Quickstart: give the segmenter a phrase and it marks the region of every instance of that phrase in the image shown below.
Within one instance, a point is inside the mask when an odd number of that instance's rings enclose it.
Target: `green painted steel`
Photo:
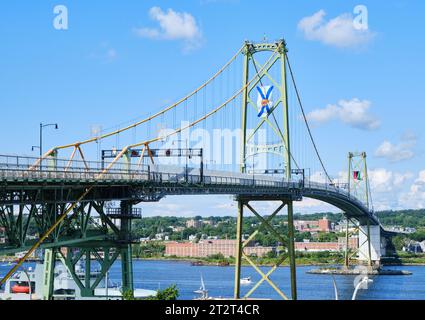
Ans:
[[[350,152],[348,155],[348,187],[349,193],[361,201],[369,209],[371,204],[368,174],[367,165],[367,156],[365,152]]]
[[[132,251],[131,242],[122,246],[121,251],[122,278],[122,284],[123,292],[131,291],[132,292],[134,291],[133,284],[133,274],[132,255]],[[125,241],[130,241],[129,237],[131,234],[131,220],[130,218],[121,218],[120,240]],[[130,217],[132,210],[132,203],[124,200],[121,204],[121,214],[123,217],[127,216]]]
[[[68,271],[77,285],[80,291],[82,297],[90,298],[95,296],[95,289],[106,276],[111,267],[121,253],[114,244],[110,244],[110,247],[108,246],[102,248],[98,247],[94,248],[67,247],[67,252],[65,255],[61,252],[59,256],[60,261],[65,265]],[[81,261],[85,262],[84,279],[84,283],[81,279],[80,274],[76,274],[76,264]],[[97,261],[100,266],[100,269],[95,277],[91,275],[90,268],[93,258]],[[99,253],[103,253],[102,257]]]
[[[243,74],[242,111],[241,162],[240,171],[246,174],[248,159],[259,153],[277,154],[282,157],[285,171],[285,181],[273,181],[227,177],[187,175],[185,182],[172,180],[176,174],[139,170],[131,171],[131,149],[123,154],[124,163],[123,170],[104,175],[104,179],[97,179],[99,172],[82,169],[73,171],[58,166],[57,151],[52,152],[46,161],[47,165],[35,171],[19,164],[13,168],[0,169],[0,181],[4,186],[0,201],[0,226],[6,226],[8,244],[0,248],[0,253],[19,252],[31,247],[34,241],[27,238],[30,223],[34,223],[38,234],[43,234],[56,220],[88,187],[92,191],[74,208],[70,218],[63,221],[42,246],[45,250],[45,298],[51,299],[55,252],[64,246],[70,250],[67,256],[60,258],[70,271],[80,289],[83,296],[90,297],[117,257],[121,256],[123,291],[133,291],[133,279],[131,233],[131,207],[138,202],[155,202],[168,195],[221,194],[234,194],[238,202],[237,249],[234,296],[240,299],[240,272],[243,255],[243,221],[244,205],[252,211],[249,201],[282,201],[288,208],[288,241],[287,246],[290,263],[291,289],[292,299],[297,299],[296,270],[293,218],[293,201],[301,201],[304,196],[329,203],[343,210],[348,219],[354,218],[368,226],[367,232],[370,236],[370,224],[380,224],[370,209],[369,187],[365,153],[349,153],[348,196],[331,184],[302,186],[292,181],[292,161],[290,140],[289,111],[287,88],[287,48],[284,40],[270,43],[258,43],[246,42],[243,51]],[[269,81],[280,91],[280,96],[270,108],[268,116],[260,119],[249,136],[247,126],[250,107],[258,109],[251,96],[256,87],[264,78]],[[267,125],[277,138],[279,144],[257,146],[253,154],[248,154],[248,144],[263,125]],[[117,227],[103,209],[106,201],[121,201],[121,226]],[[90,278],[91,259],[94,255],[102,268],[98,278],[92,284]],[[85,255],[86,272],[84,284],[75,273],[75,264]],[[256,55],[261,52],[277,54],[265,68],[256,59]],[[101,227],[93,231],[92,211],[96,211],[101,220]],[[282,110],[283,133],[275,116],[278,110]],[[250,71],[255,71],[258,79],[249,85]],[[279,79],[274,79],[270,71],[274,67],[279,69]],[[353,171],[361,172],[362,180],[353,180]],[[267,220],[256,214],[263,224],[273,232]],[[263,275],[263,281],[267,281],[278,291],[267,276]],[[102,259],[99,254],[100,249],[105,253]],[[26,209],[29,216],[23,216]],[[346,251],[346,266],[348,255]],[[73,253],[74,248],[78,253]]]
[[[256,43],[246,42],[243,52],[244,56],[243,69],[243,85],[246,86],[250,77],[250,72],[253,68],[258,78],[254,84],[244,90],[242,98],[242,128],[241,151],[241,173],[246,173],[247,164],[248,158],[256,156],[256,151],[252,154],[247,153],[247,147],[257,131],[266,123],[276,135],[278,139],[283,146],[281,156],[284,164],[286,181],[291,181],[291,155],[289,125],[289,110],[287,89],[286,60],[286,55],[287,49],[284,39],[277,42],[273,43]],[[275,86],[279,89],[280,95],[279,100],[271,106],[269,114],[264,118],[260,118],[252,133],[248,136],[247,120],[249,104],[256,109],[257,107],[250,96],[258,83],[263,85],[262,81],[263,77],[267,79]],[[282,192],[274,197],[268,191],[263,197],[245,195],[246,203],[238,200],[237,245],[236,249],[237,253],[235,271],[234,298],[240,299],[240,271],[243,253],[242,238],[243,233],[242,226],[244,205],[249,207],[249,201],[253,201],[258,200],[263,201],[270,197],[270,200],[282,198]],[[292,299],[297,300],[296,273],[294,238],[293,213],[293,202],[290,200],[286,200],[288,216],[288,253],[290,262],[291,290]],[[278,55],[272,62],[268,68],[261,68],[262,72],[258,73],[257,62],[254,56],[260,52],[269,52],[278,53]],[[282,108],[284,133],[282,132],[274,114],[280,104]],[[280,80],[273,79],[269,71],[280,61]],[[268,151],[267,145],[262,148],[262,153],[274,153]],[[273,117],[275,125],[268,119]],[[268,223],[260,216],[258,216],[264,223]],[[283,296],[277,287],[275,289]],[[263,280],[271,281],[263,277]],[[252,158],[253,164],[256,159]],[[292,195],[287,198],[292,199]]]
[[[290,268],[291,294],[293,300],[297,300],[297,291],[296,270],[296,266],[295,249],[294,245],[295,242],[293,216],[293,202],[289,201],[287,204],[288,220],[288,251]]]
[[[349,220],[347,217],[346,221],[346,225],[345,240],[344,261],[344,267],[348,269],[349,265]]]
[[[43,300],[51,300],[52,298],[53,293],[54,277],[54,272],[56,257],[56,249],[46,249],[44,255],[43,281]]]
[[[238,201],[238,211],[236,231],[237,244],[236,251],[235,273],[234,288],[234,297],[235,299],[239,299],[241,298],[240,293],[240,282],[241,271],[242,249],[243,251],[242,244],[243,240],[242,238],[243,232],[242,227],[243,229],[243,209],[244,205],[242,201]]]

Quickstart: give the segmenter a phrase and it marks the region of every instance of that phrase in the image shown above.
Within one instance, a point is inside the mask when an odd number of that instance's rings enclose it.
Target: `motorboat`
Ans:
[[[244,277],[246,278],[241,278],[240,280],[240,284],[243,285],[248,285],[252,283],[251,277]]]

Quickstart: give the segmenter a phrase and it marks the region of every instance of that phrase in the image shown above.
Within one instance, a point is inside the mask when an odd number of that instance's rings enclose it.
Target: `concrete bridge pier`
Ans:
[[[359,225],[359,262],[366,264],[371,267],[375,269],[380,267],[380,263],[381,257],[385,251],[385,241],[382,241],[381,232],[381,227],[378,225],[372,225],[369,224],[365,225]]]

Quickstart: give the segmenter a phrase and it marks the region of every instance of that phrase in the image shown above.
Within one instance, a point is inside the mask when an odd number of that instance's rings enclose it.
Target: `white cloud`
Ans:
[[[369,42],[374,38],[374,33],[367,28],[356,28],[354,22],[354,17],[350,14],[346,13],[336,17],[328,21],[325,20],[326,13],[324,10],[320,10],[313,15],[301,19],[298,24],[298,29],[302,31],[306,39],[310,40],[319,41],[325,44],[342,48],[355,47],[367,44]]]
[[[141,28],[137,28],[134,30],[137,35],[144,38],[164,40],[182,40],[184,43],[184,47],[185,51],[196,49],[202,44],[202,33],[195,19],[191,14],[184,12],[177,12],[172,9],[165,11],[158,7],[153,7],[148,11],[151,18],[159,23],[159,28],[149,28],[145,27]]]
[[[378,168],[374,169],[369,169],[368,173],[370,189],[372,197],[372,202],[375,210],[404,209],[409,208],[408,203],[406,206],[402,205],[399,201],[400,194],[406,189],[406,185],[408,185],[409,180],[413,179],[414,175],[410,172],[399,172],[388,170],[384,168]],[[336,180],[335,178],[333,182],[340,183],[347,183],[348,173],[347,171],[340,171]],[[360,193],[358,197],[361,197]]]
[[[388,170],[384,168],[379,168],[375,169],[368,169],[368,175],[369,183],[372,193],[384,193],[392,191],[399,191],[404,185],[407,180],[413,178],[413,173],[409,172],[402,173]],[[348,171],[341,171],[336,179],[334,179],[334,182],[339,183],[347,183],[348,175]]]
[[[419,171],[419,173],[413,184],[411,186],[409,191],[401,194],[399,200],[401,204],[405,207],[415,209],[425,208],[425,170]]]
[[[413,174],[409,172],[402,173],[391,171],[383,168],[379,168],[374,170],[369,170],[370,185],[373,202],[375,210],[394,210],[411,208],[412,204],[410,203],[400,203],[400,195],[406,187],[406,183],[413,178]]]
[[[300,201],[294,202],[294,208],[295,212],[297,212],[305,214],[311,213],[328,212],[340,212],[341,210],[334,206],[324,202],[314,199],[304,197],[302,201]]]
[[[413,135],[405,135],[402,139],[398,144],[393,144],[386,140],[377,148],[375,152],[375,156],[381,158],[385,158],[392,162],[398,162],[403,160],[407,160],[413,158],[415,154],[412,149],[416,144],[416,137]]]
[[[366,130],[373,130],[379,128],[381,123],[377,118],[370,114],[368,112],[371,106],[371,102],[367,100],[360,100],[355,98],[350,100],[341,100],[335,105],[329,105],[322,109],[317,109],[307,114],[307,117],[311,122],[319,124],[337,119],[354,128]]]
[[[387,192],[399,190],[407,180],[412,178],[413,176],[410,172],[402,173],[394,172],[383,168],[373,170],[369,170],[370,187],[372,192]]]

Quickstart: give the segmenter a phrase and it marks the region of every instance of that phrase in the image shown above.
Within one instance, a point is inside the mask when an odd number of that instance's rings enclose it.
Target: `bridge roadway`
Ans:
[[[295,201],[301,201],[303,197],[319,200],[330,204],[342,210],[346,216],[357,220],[362,224],[381,225],[371,210],[340,186],[300,180],[284,181],[280,178],[262,175],[254,175],[222,171],[203,170],[203,175],[199,169],[188,168],[187,173],[185,168],[163,165],[144,165],[137,168],[121,164],[99,177],[102,170],[99,164],[90,163],[88,168],[73,165],[70,167],[60,166],[57,161],[55,167],[31,168],[28,159],[25,165],[22,158],[0,156],[0,205],[62,203],[76,201],[88,186],[95,186],[83,201],[94,201],[131,200],[135,202],[145,202],[158,201],[166,196],[177,195],[232,195],[261,200],[270,200],[291,199]]]

